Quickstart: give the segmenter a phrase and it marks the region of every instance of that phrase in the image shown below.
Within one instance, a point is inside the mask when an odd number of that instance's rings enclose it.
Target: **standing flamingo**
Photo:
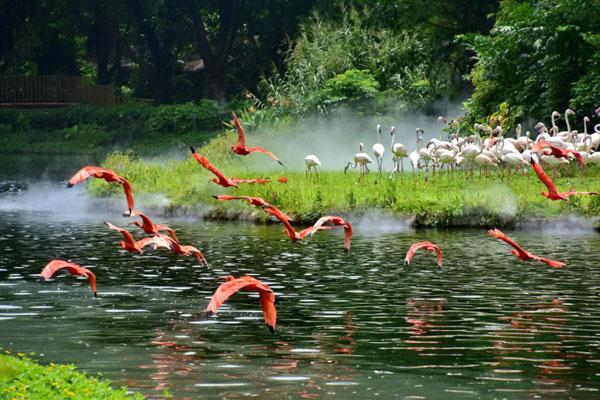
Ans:
[[[391,151],[394,162],[394,168],[391,173],[396,173],[400,172],[403,173],[403,158],[407,158],[408,154],[406,146],[401,143],[395,143],[395,137],[396,129],[393,125],[390,130],[391,140]]]
[[[75,275],[83,276],[89,279],[89,283],[94,297],[97,297],[96,282],[96,276],[89,270],[76,264],[68,262],[61,260],[56,259],[49,262],[43,269],[40,274],[39,282],[43,282],[51,278],[58,270],[63,269],[67,270],[70,274]]]
[[[123,214],[126,215],[131,215],[131,212],[134,208],[134,199],[131,185],[128,181],[111,170],[95,166],[85,166],[73,175],[67,184],[67,188],[70,188],[79,183],[86,180],[91,177],[102,179],[108,182],[116,182],[122,185],[127,201],[128,207],[128,211]]]
[[[260,302],[264,317],[265,323],[272,334],[275,333],[277,313],[275,305],[275,296],[273,291],[269,286],[250,276],[244,276],[237,278],[230,276],[225,277],[226,282],[219,286],[213,295],[205,311],[209,317],[216,313],[222,304],[230,297],[239,291],[251,291],[259,293]]]
[[[381,174],[382,172],[383,157],[385,152],[385,148],[384,147],[381,143],[381,125],[377,125],[376,132],[377,142],[373,145],[372,149],[376,159],[377,159],[378,169],[378,174]]]
[[[435,252],[437,256],[437,264],[440,269],[443,261],[441,248],[437,245],[433,244],[428,241],[421,241],[423,242],[414,243],[409,249],[406,255],[404,263],[405,266],[408,267],[413,257],[418,250],[423,249],[430,252]]]
[[[319,159],[316,155],[312,154],[305,156],[305,173],[307,177],[311,172],[311,170],[314,170],[314,172],[318,179],[318,177],[317,166],[321,166],[321,163]]]
[[[261,152],[267,155],[277,161],[280,165],[284,165],[274,154],[262,147],[247,147],[245,141],[245,133],[243,128],[235,113],[232,112],[234,123],[237,129],[238,133],[238,142],[234,145],[231,146],[233,152],[239,155],[247,155],[252,152]]]
[[[507,243],[513,247],[511,253],[520,259],[525,261],[532,260],[539,261],[544,263],[551,267],[556,268],[560,268],[565,266],[566,264],[562,262],[556,261],[538,256],[525,250],[518,244],[498,229],[492,229],[488,231],[490,235]]]
[[[369,172],[367,164],[374,162],[367,153],[364,153],[364,144],[360,142],[359,147],[359,153],[356,153],[354,157],[354,165],[352,161],[348,163],[344,169],[344,173],[346,173],[349,167],[356,168],[358,165],[360,168],[360,175],[359,180],[364,177],[365,174]]]

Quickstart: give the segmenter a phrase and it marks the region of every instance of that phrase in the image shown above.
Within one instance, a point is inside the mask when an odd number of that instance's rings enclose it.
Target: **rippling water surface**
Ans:
[[[16,352],[36,352],[38,361],[72,363],[92,374],[100,372],[115,382],[157,399],[166,387],[177,398],[370,398],[433,399],[498,398],[587,399],[600,397],[600,262],[596,256],[600,238],[594,231],[563,229],[508,232],[527,249],[568,263],[567,269],[555,270],[541,264],[521,262],[511,255],[506,245],[488,236],[485,230],[444,231],[408,229],[404,222],[391,220],[369,226],[367,218],[357,226],[350,255],[344,255],[342,232],[321,232],[308,242],[295,244],[284,238],[281,226],[205,222],[197,220],[154,218],[175,228],[181,240],[201,247],[212,266],[210,270],[197,264],[193,258],[179,258],[160,251],[138,257],[118,249],[119,234],[103,226],[104,219],[123,226],[130,221],[86,198],[81,191],[67,191],[55,177],[44,183],[5,176],[0,184],[0,297],[0,346]],[[278,299],[278,327],[273,336],[264,325],[256,294],[240,292],[225,303],[216,317],[206,320],[202,312],[219,283],[215,277],[227,275],[252,275],[272,286]],[[94,299],[85,280],[59,274],[53,282],[36,284],[38,272],[52,258],[68,259],[94,271],[98,279],[98,299]],[[408,270],[401,265],[409,244],[423,238],[441,244],[445,254],[445,268],[437,270],[433,254],[418,254]]]

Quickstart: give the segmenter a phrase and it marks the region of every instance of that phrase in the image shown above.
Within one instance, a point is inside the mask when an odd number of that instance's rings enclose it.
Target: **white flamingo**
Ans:
[[[372,147],[373,153],[375,156],[377,160],[378,168],[378,174],[382,174],[382,169],[383,157],[385,152],[385,148],[384,147],[381,143],[381,126],[377,125],[376,131],[377,141]]]
[[[314,172],[317,178],[318,178],[317,166],[321,166],[321,163],[317,156],[313,154],[311,154],[306,156],[304,160],[305,162],[305,172],[307,177],[314,169]]]
[[[395,143],[395,133],[396,129],[393,125],[390,130],[391,140],[391,149],[392,157],[394,161],[394,168],[391,173],[403,172],[403,158],[406,158],[408,155],[407,149],[405,145],[401,143]]]
[[[416,128],[416,137],[417,135],[416,147],[414,151],[409,154],[409,158],[413,169],[413,173],[420,168],[419,164],[420,160],[420,156],[418,151],[422,143],[423,139],[422,135],[423,131],[421,128]]]
[[[356,153],[354,157],[354,165],[351,160],[346,166],[343,173],[346,173],[349,167],[355,168],[359,165],[360,173],[359,181],[366,173],[370,172],[366,164],[373,163],[373,161],[368,154],[364,152],[364,144],[360,142],[359,149],[359,153]]]

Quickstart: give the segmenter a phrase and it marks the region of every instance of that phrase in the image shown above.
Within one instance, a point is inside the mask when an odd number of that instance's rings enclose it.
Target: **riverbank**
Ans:
[[[551,218],[577,215],[591,218],[600,215],[600,201],[599,197],[575,196],[566,201],[550,201],[538,193],[546,189],[531,171],[526,175],[479,177],[477,173],[470,179],[462,171],[450,176],[438,174],[426,181],[423,174],[385,175],[378,177],[373,171],[361,182],[357,173],[321,171],[318,177],[306,177],[303,172],[287,171],[283,168],[256,171],[247,166],[241,157],[234,157],[224,151],[227,140],[220,136],[199,152],[205,155],[227,175],[246,178],[267,177],[272,181],[267,184],[240,184],[238,188],[223,188],[210,181],[214,176],[204,169],[190,156],[182,161],[156,161],[139,159],[129,154],[111,154],[102,165],[118,172],[130,180],[138,197],[160,201],[143,201],[142,205],[158,213],[168,214],[191,215],[210,219],[233,220],[245,219],[263,223],[270,221],[267,214],[242,202],[218,202],[212,196],[222,194],[248,195],[261,197],[286,212],[299,224],[312,223],[321,216],[329,214],[360,215],[376,210],[411,219],[414,227],[482,227],[493,226],[504,227],[519,226],[523,219]],[[600,189],[600,177],[597,170],[588,169],[585,178],[578,169],[555,180],[559,188],[592,191]],[[91,185],[93,195],[109,195],[122,196],[121,188],[95,180]],[[277,182],[282,176],[288,179],[287,183]]]
[[[143,396],[139,394],[128,394],[126,388],[115,389],[111,387],[110,381],[87,376],[83,373],[76,372],[74,365],[59,365],[51,363],[48,367],[40,365],[21,354],[16,357],[9,355],[0,355],[0,399],[42,399],[46,400],[53,399],[104,399],[119,400],[123,399],[138,400],[143,400]]]

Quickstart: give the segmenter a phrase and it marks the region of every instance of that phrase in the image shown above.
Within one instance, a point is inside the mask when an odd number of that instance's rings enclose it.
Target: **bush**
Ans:
[[[145,104],[129,104],[110,107],[94,107],[83,105],[45,110],[0,110],[0,135],[4,140],[1,150],[8,151],[22,151],[25,147],[29,151],[45,151],[61,153],[101,153],[117,148],[130,147],[145,153],[156,153],[162,149],[191,144],[199,144],[209,139],[221,126],[223,120],[228,118],[229,111],[226,105],[222,107],[212,100],[201,100],[196,104],[192,103],[154,106]]]
[[[101,381],[96,378],[88,377],[83,373],[76,372],[73,365],[61,365],[51,364],[46,367],[39,365],[20,354],[18,358],[6,355],[0,355],[0,398],[7,399],[47,400],[58,399],[111,399],[115,400],[126,399],[132,399],[143,400],[140,394],[128,395],[126,388],[116,389],[111,388],[110,381],[106,380]]]
[[[519,120],[529,116],[539,119],[546,119],[553,110],[564,110],[568,107],[575,107],[580,117],[591,114],[598,103],[600,68],[600,26],[596,23],[600,18],[600,10],[597,0],[561,0],[527,1],[506,0],[501,3],[494,29],[487,35],[465,35],[459,37],[468,43],[476,53],[477,63],[469,76],[476,90],[467,106],[471,119],[480,119],[495,112],[499,104],[504,103],[519,113],[513,116]]]

